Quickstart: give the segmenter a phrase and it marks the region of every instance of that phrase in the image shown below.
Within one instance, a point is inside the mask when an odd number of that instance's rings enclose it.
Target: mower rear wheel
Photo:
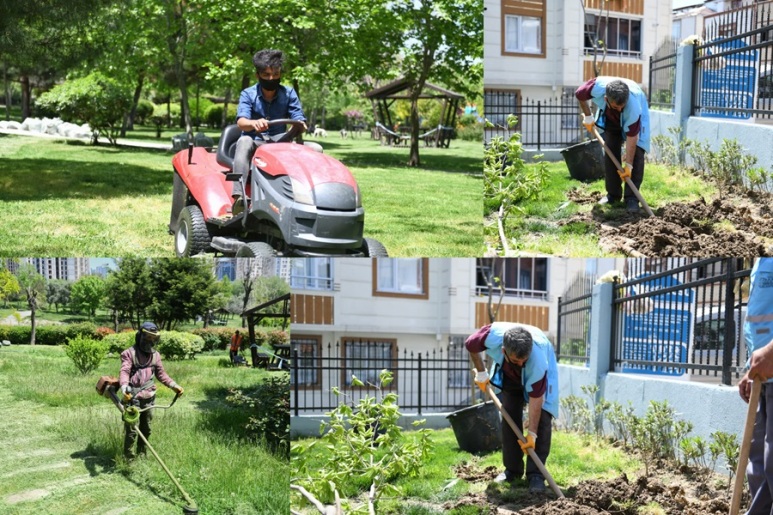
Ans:
[[[386,249],[383,244],[376,240],[368,238],[364,238],[363,243],[360,250],[365,256],[370,257],[388,257],[388,253]]]
[[[178,257],[190,257],[203,252],[209,249],[211,241],[211,236],[208,231],[203,215],[199,207],[195,205],[190,205],[183,208],[180,213],[178,220],[178,227],[175,233],[175,252]]]
[[[236,257],[257,258],[271,258],[276,257],[276,253],[275,249],[265,242],[250,242],[240,247],[236,254]]]

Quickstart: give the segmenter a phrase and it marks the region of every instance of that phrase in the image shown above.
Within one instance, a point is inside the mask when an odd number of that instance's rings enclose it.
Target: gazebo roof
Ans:
[[[404,77],[372,90],[364,95],[371,99],[406,99],[410,97],[406,94],[400,95],[400,93],[410,88],[414,82]],[[424,89],[418,98],[448,98],[461,100],[465,97],[460,94],[425,81]],[[428,89],[434,91],[434,94],[426,91]]]

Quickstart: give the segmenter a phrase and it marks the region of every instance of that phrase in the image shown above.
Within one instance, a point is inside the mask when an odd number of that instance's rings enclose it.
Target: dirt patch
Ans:
[[[469,482],[488,481],[495,479],[498,474],[498,468],[495,466],[490,466],[483,468],[467,462],[464,462],[454,467],[454,473],[456,477]]]
[[[637,256],[661,257],[682,256],[708,257],[722,255],[742,257],[773,256],[773,195],[765,193],[748,194],[728,193],[722,198],[707,202],[703,199],[689,203],[674,203],[655,210],[655,217],[649,217],[643,212],[631,214],[620,208],[594,206],[590,212],[578,214],[566,221],[562,225],[579,222],[593,225],[600,239],[599,244],[607,252]],[[571,190],[568,195],[570,200],[584,204],[597,197],[596,193],[584,194],[578,190]]]

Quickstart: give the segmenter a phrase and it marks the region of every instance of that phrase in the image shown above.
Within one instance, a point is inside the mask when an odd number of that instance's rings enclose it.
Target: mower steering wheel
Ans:
[[[304,131],[303,124],[305,123],[301,120],[285,119],[276,119],[268,121],[268,126],[270,127],[278,125],[291,125],[291,128],[287,131],[281,134],[272,137],[269,136],[271,142],[289,142]]]

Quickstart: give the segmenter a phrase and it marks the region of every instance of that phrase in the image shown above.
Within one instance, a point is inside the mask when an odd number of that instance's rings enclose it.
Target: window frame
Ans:
[[[500,51],[502,56],[511,56],[546,59],[546,51],[546,27],[547,13],[545,0],[520,1],[514,0],[501,0],[501,25],[500,29],[501,35]],[[539,41],[540,49],[539,53],[518,51],[512,51],[507,49],[507,17],[532,18],[539,20],[539,27],[540,33],[538,37]],[[523,27],[522,20],[519,26]]]
[[[530,258],[512,258],[511,263],[515,262],[517,265],[514,270],[507,267],[502,268],[500,281],[501,279],[505,286],[505,296],[510,297],[527,298],[541,300],[548,300],[549,277],[550,271],[548,258],[534,257]],[[488,295],[488,286],[481,282],[482,276],[481,269],[487,268],[486,262],[481,261],[481,258],[476,258],[475,279],[475,290],[477,295]],[[521,281],[524,271],[530,271],[531,288],[521,288]],[[544,280],[545,289],[534,288],[539,280]],[[538,270],[544,264],[544,278],[542,278]],[[530,267],[521,267],[520,264],[530,262]],[[508,277],[508,269],[510,273]]]
[[[297,387],[300,390],[319,390],[322,386],[322,336],[318,334],[310,335],[290,335],[291,354],[295,349],[297,345],[315,345],[317,353],[315,354],[316,362],[312,367],[316,373],[316,379],[314,383],[303,384],[299,383]],[[295,388],[295,381],[293,377],[294,368],[291,367],[290,374],[290,380],[291,388]],[[297,340],[310,340],[314,342],[307,343],[299,343]],[[301,354],[299,354],[299,359],[303,359]],[[295,341],[293,340],[293,336],[298,339]]]
[[[347,355],[347,349],[350,345],[357,344],[388,343],[390,346],[389,368],[393,375],[393,382],[389,385],[381,389],[384,390],[397,390],[399,382],[398,354],[397,343],[397,339],[393,338],[379,338],[351,336],[341,337],[341,359],[342,361],[340,383],[342,389],[368,389],[373,388],[366,383],[368,379],[357,376],[364,383],[364,386],[355,386],[351,384],[352,368],[349,363],[350,359]],[[385,367],[373,367],[382,369]]]
[[[588,46],[588,38],[594,34],[600,39],[603,31],[602,27],[604,23],[608,23],[610,30],[610,41],[607,41],[607,55],[617,57],[642,59],[642,40],[643,36],[642,29],[644,22],[644,18],[611,16],[605,16],[595,13],[587,13],[584,23],[583,52],[585,56],[593,55],[595,49],[591,46]],[[625,34],[628,39],[626,49],[620,49],[620,34]],[[636,45],[633,44],[635,31],[634,23],[638,23],[638,40]],[[620,31],[621,23],[627,24],[627,30],[622,32]],[[588,20],[589,17],[594,17],[594,25],[589,25]],[[610,44],[613,34],[615,35],[613,48]],[[594,33],[588,30],[589,26],[594,28]],[[638,50],[631,49],[635,46],[638,46]],[[614,29],[611,27],[614,23]]]
[[[293,258],[294,263],[301,259],[304,264],[304,271],[305,275],[299,276],[295,274],[295,265],[290,265],[290,287],[293,289],[315,291],[334,291],[334,259],[330,257],[314,257],[312,258]],[[309,273],[309,264],[313,260],[326,260],[329,272],[328,277],[320,275],[315,275],[316,272]],[[322,286],[313,286],[308,283],[313,282],[327,283]],[[304,284],[299,284],[295,281],[302,282]],[[317,268],[315,265],[315,272]]]
[[[372,297],[379,297],[406,298],[425,300],[429,298],[429,258],[377,258],[372,261]],[[421,291],[417,293],[383,290],[379,290],[379,262],[383,259],[388,259],[394,263],[404,262],[410,259],[416,259],[416,261],[421,267],[420,275],[421,283]]]

